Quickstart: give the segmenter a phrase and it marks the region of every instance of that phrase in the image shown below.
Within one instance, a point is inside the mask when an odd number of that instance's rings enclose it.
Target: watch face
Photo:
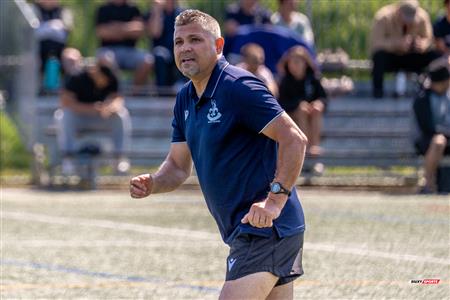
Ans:
[[[271,192],[276,193],[280,192],[281,189],[280,184],[276,183],[273,183],[271,188]]]

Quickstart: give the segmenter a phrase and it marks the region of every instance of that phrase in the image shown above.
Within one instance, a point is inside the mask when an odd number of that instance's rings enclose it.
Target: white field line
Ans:
[[[80,218],[57,217],[48,215],[18,212],[13,212],[3,211],[2,218],[5,219],[10,219],[22,221],[32,221],[36,222],[54,224],[74,226],[78,227],[81,226],[93,227],[126,231],[130,231],[148,234],[157,234],[184,238],[189,237],[194,239],[209,240],[219,240],[219,235],[217,234],[207,232],[172,228],[143,225],[103,220],[95,220]]]
[[[201,231],[142,225],[102,220],[93,220],[78,218],[57,217],[40,214],[2,211],[2,218],[23,221],[30,221],[53,224],[76,226],[84,226],[127,231],[150,234],[158,234],[175,237],[198,239],[205,241],[219,241],[219,235],[212,233]],[[334,244],[310,243],[305,243],[304,249],[308,250],[346,254],[368,257],[425,263],[430,263],[442,265],[450,265],[450,259],[446,259],[427,256],[422,256],[376,251],[360,248],[351,248],[333,245]],[[77,242],[82,246],[95,245],[95,241],[94,243]],[[116,245],[121,243],[116,241]],[[128,245],[128,241],[124,244]]]

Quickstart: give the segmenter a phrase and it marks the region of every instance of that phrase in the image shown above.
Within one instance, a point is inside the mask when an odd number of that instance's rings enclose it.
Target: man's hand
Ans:
[[[268,197],[264,201],[255,203],[252,205],[248,213],[242,218],[241,223],[248,223],[253,226],[258,228],[273,227],[273,221],[278,218],[284,205],[287,200],[287,196],[283,196],[284,199],[276,200]]]
[[[130,180],[130,194],[132,198],[143,198],[148,196],[151,194],[153,186],[153,180],[150,174],[143,174],[138,176],[134,177]]]

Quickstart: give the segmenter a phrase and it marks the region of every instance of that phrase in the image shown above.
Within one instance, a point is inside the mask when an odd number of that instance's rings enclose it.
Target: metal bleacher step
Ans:
[[[399,165],[415,165],[415,156],[410,139],[410,125],[411,101],[407,99],[390,99],[374,100],[368,97],[337,97],[330,100],[324,119],[322,146],[324,150],[323,156],[319,160],[327,165],[360,166],[374,165],[378,166]],[[133,127],[132,138],[129,155],[132,163],[144,166],[150,166],[161,163],[165,157],[170,146],[171,132],[171,124],[175,97],[126,97],[125,103],[130,112]],[[39,140],[46,144],[55,144],[55,137],[56,133],[53,118],[53,113],[58,106],[58,100],[56,95],[38,98],[38,114]],[[104,133],[100,132],[93,136],[101,137]]]

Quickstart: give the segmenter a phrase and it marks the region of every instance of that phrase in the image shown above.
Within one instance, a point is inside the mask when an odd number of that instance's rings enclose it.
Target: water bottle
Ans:
[[[44,80],[43,85],[46,90],[51,91],[56,91],[60,86],[60,68],[61,68],[59,60],[54,56],[50,56],[52,57],[49,57],[45,65],[44,74]]]

